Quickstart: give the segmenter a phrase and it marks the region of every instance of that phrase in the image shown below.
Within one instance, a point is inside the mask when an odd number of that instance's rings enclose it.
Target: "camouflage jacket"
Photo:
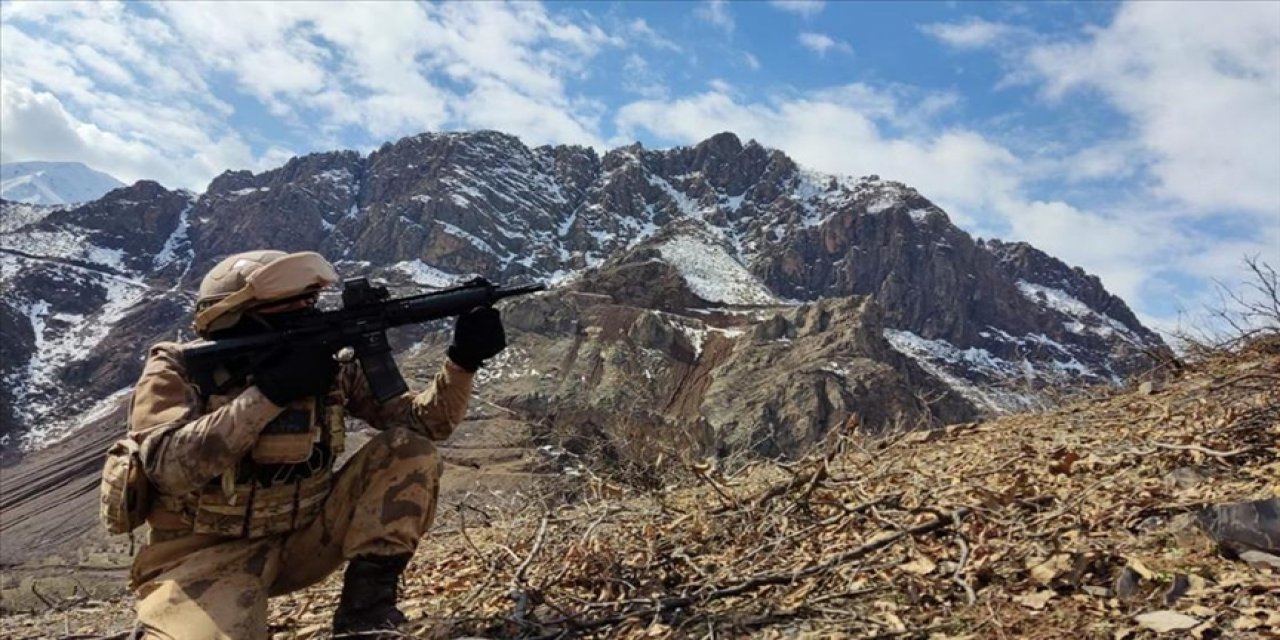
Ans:
[[[267,399],[255,386],[248,386],[226,404],[206,414],[202,400],[186,373],[177,343],[161,343],[152,347],[135,391],[130,414],[130,435],[140,443],[147,477],[161,494],[176,496],[195,492],[238,462],[250,450],[266,425],[284,410]],[[473,375],[448,361],[443,365],[427,388],[419,393],[409,392],[380,404],[373,397],[357,361],[342,364],[334,384],[345,399],[346,412],[378,429],[402,426],[436,440],[446,439],[465,416],[471,392]]]

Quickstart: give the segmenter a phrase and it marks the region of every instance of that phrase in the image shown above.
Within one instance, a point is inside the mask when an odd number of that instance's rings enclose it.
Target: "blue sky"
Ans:
[[[1210,298],[1213,279],[1233,281],[1246,254],[1280,264],[1280,3],[734,2],[412,3],[142,3],[0,2],[0,160],[78,160],[127,181],[145,178],[198,191],[225,168],[268,169],[296,154],[340,148],[370,150],[389,140],[426,130],[493,128],[516,134],[530,144],[575,143],[605,149],[637,140],[655,148],[691,144],[725,129],[783,150],[802,164],[821,171],[902,179],[945,208],[957,224],[976,235],[1028,241],[1099,276],[1149,322],[1168,330]]]

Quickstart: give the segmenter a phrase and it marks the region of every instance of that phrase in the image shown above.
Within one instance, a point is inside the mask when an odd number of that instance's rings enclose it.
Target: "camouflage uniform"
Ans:
[[[153,346],[134,395],[129,432],[140,443],[146,471],[158,495],[149,516],[150,538],[135,559],[130,580],[138,596],[138,620],[146,638],[262,638],[266,636],[266,598],[315,584],[353,556],[410,554],[432,521],[443,462],[431,441],[447,438],[466,413],[473,374],[447,361],[429,388],[418,394],[408,393],[381,404],[375,402],[357,362],[342,364],[321,414],[338,426],[345,412],[382,430],[333,475],[328,466],[341,448],[340,435],[327,430],[320,434],[334,452],[320,458],[324,466],[267,489],[241,477],[228,477],[248,458],[265,426],[286,411],[252,386],[203,402],[184,371],[178,344]],[[271,490],[285,499],[272,499],[267,518],[258,517],[247,504],[261,504]],[[225,524],[254,521],[237,534]],[[242,498],[229,505],[224,492]]]

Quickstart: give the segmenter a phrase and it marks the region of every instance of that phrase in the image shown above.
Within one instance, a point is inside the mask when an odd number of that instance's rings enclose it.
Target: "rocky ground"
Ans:
[[[1280,523],[1274,510],[1280,490],[1280,339],[1197,364],[1164,380],[1040,413],[889,436],[863,436],[852,422],[798,462],[697,463],[672,470],[672,486],[636,490],[616,484],[583,464],[576,486],[559,483],[533,489],[516,475],[503,490],[526,489],[519,501],[499,500],[477,480],[488,464],[516,464],[516,453],[496,442],[472,442],[489,457],[476,466],[450,466],[454,486],[433,536],[425,540],[405,579],[404,608],[413,621],[409,637],[824,637],[1017,638],[1276,637],[1280,630]],[[128,599],[76,596],[53,601],[55,610],[5,616],[0,635],[13,638],[88,637],[128,627]],[[335,578],[317,587],[272,601],[272,628],[275,638],[324,638],[339,586]],[[1262,500],[1262,507],[1231,509],[1220,505]],[[557,502],[568,487],[576,499]]]

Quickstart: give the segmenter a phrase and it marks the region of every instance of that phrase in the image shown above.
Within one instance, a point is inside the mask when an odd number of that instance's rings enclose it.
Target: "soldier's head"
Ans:
[[[196,305],[194,329],[198,336],[209,338],[212,334],[243,326],[242,321],[250,322],[250,327],[265,326],[262,315],[313,307],[319,290],[338,281],[338,274],[332,265],[319,254],[312,252],[287,253],[273,250],[259,250],[232,255],[219,262],[202,280]]]

